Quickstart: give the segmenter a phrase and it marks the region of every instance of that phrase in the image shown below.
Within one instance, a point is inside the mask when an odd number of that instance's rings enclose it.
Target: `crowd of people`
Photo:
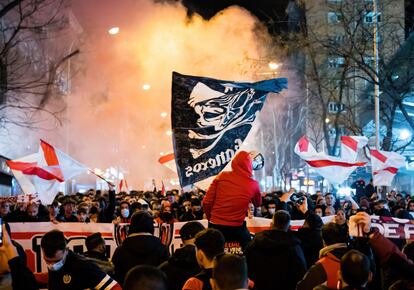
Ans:
[[[199,190],[184,193],[174,190],[165,193],[158,191],[145,192],[139,191],[123,192],[91,190],[70,196],[58,194],[52,204],[0,202],[0,213],[4,223],[3,247],[0,247],[1,287],[5,283],[13,288],[0,289],[38,289],[41,278],[27,270],[24,251],[11,238],[6,222],[34,222],[49,221],[55,223],[68,222],[129,224],[128,234],[109,260],[103,238],[100,233],[91,234],[85,241],[88,251],[81,256],[68,249],[64,234],[56,229],[42,236],[41,245],[44,260],[48,267],[47,284],[48,289],[130,289],[176,290],[217,289],[223,290],[240,289],[300,289],[414,289],[414,242],[398,239],[387,239],[371,226],[371,214],[414,220],[414,198],[407,193],[391,191],[387,194],[378,193],[371,183],[366,184],[362,181],[355,182],[356,195],[346,194],[342,197],[333,193],[319,191],[311,195],[293,190],[260,193],[258,185],[251,177],[251,158],[246,154],[240,154],[234,161],[232,172],[219,175],[206,192]],[[186,222],[180,230],[182,247],[172,253],[154,233],[154,224],[174,223],[178,221]],[[271,219],[271,227],[252,236],[247,232],[245,219],[259,217]],[[242,250],[238,255],[225,254],[226,242],[239,242]],[[349,222],[360,225],[363,234],[360,238],[349,235]],[[304,219],[304,225],[297,231],[290,230],[291,220]],[[333,216],[332,221],[323,224],[322,216]],[[208,220],[207,229],[199,222],[203,218]]]

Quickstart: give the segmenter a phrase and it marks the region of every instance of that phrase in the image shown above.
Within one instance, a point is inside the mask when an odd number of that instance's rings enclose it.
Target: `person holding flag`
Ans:
[[[209,222],[209,227],[220,230],[223,234],[227,242],[238,242],[243,250],[251,239],[250,233],[247,229],[245,219],[250,203],[257,207],[261,206],[261,196],[259,184],[252,176],[253,164],[253,159],[250,153],[245,151],[239,151],[231,162],[232,171],[226,171],[221,173],[215,178],[207,191],[202,203],[206,216]]]

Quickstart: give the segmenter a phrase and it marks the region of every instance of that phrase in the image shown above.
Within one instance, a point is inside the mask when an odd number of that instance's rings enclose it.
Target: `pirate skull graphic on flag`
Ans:
[[[264,104],[267,94],[271,92],[278,93],[287,87],[287,79],[272,79],[254,83],[247,83],[219,80],[205,77],[187,76],[174,72],[172,87],[172,122],[174,149],[174,154],[181,186],[189,185],[219,173],[230,161],[242,144],[251,128],[253,123]]]

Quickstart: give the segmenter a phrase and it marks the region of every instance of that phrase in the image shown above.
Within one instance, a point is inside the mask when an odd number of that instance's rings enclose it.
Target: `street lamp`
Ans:
[[[278,63],[272,62],[271,61],[268,65],[271,70],[275,70],[279,68],[280,66],[280,64]]]
[[[402,140],[406,140],[412,137],[410,136],[412,135],[410,131],[407,129],[403,129],[399,132],[399,136]]]
[[[109,29],[108,32],[109,34],[114,35],[118,34],[120,30],[119,27],[113,27]]]

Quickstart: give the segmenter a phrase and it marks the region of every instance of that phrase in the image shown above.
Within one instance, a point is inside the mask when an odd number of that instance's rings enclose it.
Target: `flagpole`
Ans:
[[[99,178],[106,182],[107,182],[107,184],[113,187],[115,187],[115,185],[111,182],[106,179],[102,176],[96,173],[94,170],[90,169],[89,170],[90,172]]]
[[[376,149],[379,150],[380,148],[380,139],[379,135],[380,125],[380,107],[379,84],[379,62],[378,39],[378,0],[374,0],[373,3],[374,35],[373,39],[374,41],[373,45],[374,49],[374,71],[375,69],[374,78],[374,87],[375,117],[375,133]]]
[[[373,16],[374,32],[373,36],[374,60],[374,103],[375,109],[374,107],[375,121],[375,145],[377,150],[380,150],[380,137],[379,133],[380,129],[380,104],[379,71],[379,61],[378,38],[378,0],[373,0]],[[377,187],[377,195],[380,196],[379,187]],[[374,174],[372,171],[372,177],[374,181]]]

